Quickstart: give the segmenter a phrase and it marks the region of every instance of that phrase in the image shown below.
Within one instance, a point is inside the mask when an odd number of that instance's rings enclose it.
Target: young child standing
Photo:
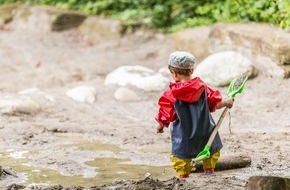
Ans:
[[[168,67],[173,79],[176,82],[171,82],[168,89],[163,93],[158,102],[159,106],[159,111],[155,119],[159,124],[157,128],[157,133],[163,133],[163,129],[171,123],[170,127],[172,146],[172,151],[170,156],[173,166],[180,178],[188,178],[192,169],[191,159],[196,157],[198,153],[202,151],[206,144],[215,126],[215,123],[210,112],[214,112],[216,110],[227,106],[227,107],[231,108],[233,104],[233,99],[223,99],[219,91],[212,89],[208,86],[198,77],[192,77],[195,61],[195,57],[188,52],[176,51],[169,56]],[[211,154],[210,158],[203,160],[203,167],[206,175],[213,175],[216,163],[220,156],[220,151],[222,147],[222,143],[219,134],[217,134],[211,146],[210,152]]]

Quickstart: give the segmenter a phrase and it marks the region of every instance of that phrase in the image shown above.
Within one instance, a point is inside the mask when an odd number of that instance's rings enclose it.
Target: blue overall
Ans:
[[[195,158],[204,148],[216,124],[215,123],[209,110],[207,100],[206,92],[205,90],[197,102],[191,103],[183,101],[177,99],[175,103],[176,120],[172,122],[172,125],[170,129],[171,133],[172,147],[172,154],[176,157],[180,158],[187,159]],[[210,150],[211,155],[219,151],[222,147],[222,143],[219,134],[217,133],[216,137],[215,137]]]

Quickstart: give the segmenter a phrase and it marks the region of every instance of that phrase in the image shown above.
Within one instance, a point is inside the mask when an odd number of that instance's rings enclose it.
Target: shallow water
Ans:
[[[84,175],[66,176],[62,175],[58,170],[38,168],[29,164],[30,160],[29,158],[39,153],[37,152],[9,150],[0,150],[0,160],[1,166],[8,167],[15,171],[22,180],[21,184],[26,185],[34,183],[43,183],[52,185],[55,184],[60,184],[64,186],[81,186],[88,187],[105,184],[117,180],[139,180],[148,177],[157,178],[161,180],[165,180],[170,178],[175,175],[175,173],[171,166],[153,166],[141,165],[127,164],[131,161],[128,159],[119,159],[110,157],[100,158],[95,158],[94,160],[83,163],[90,167],[94,167],[97,175],[93,177],[85,177]],[[121,149],[114,145],[103,144],[93,141],[82,141],[81,143],[68,145],[64,145],[68,147],[72,146],[80,148],[84,150],[95,151],[110,151],[116,154],[120,153]]]

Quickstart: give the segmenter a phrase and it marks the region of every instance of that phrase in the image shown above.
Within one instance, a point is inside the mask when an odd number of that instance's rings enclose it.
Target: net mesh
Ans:
[[[234,83],[233,88],[234,91],[238,90],[241,86],[245,80],[248,76],[246,72],[245,74],[242,75],[237,78]]]

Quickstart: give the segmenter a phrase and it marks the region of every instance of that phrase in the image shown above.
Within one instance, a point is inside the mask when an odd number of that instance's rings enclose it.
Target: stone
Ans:
[[[225,86],[229,85],[232,80],[237,77],[245,73],[248,73],[248,76],[251,78],[257,75],[257,71],[250,60],[246,57],[241,54],[242,53],[231,51],[224,51],[226,52],[221,52],[213,54],[208,57],[200,63],[196,67],[193,75],[199,77],[206,83],[210,85],[217,86]]]
[[[55,98],[53,96],[42,91],[38,88],[36,87],[32,87],[34,88],[25,89],[19,92],[18,93],[18,94],[23,95],[25,95],[31,97],[33,100],[38,99],[37,103],[38,102],[41,102],[38,97],[42,97],[46,100],[50,101],[51,102],[55,102]]]
[[[117,100],[124,101],[135,101],[140,100],[140,98],[134,91],[129,89],[130,88],[123,87],[118,88],[115,92],[114,95],[114,96]]]
[[[209,35],[209,49],[210,53],[214,53],[222,51],[226,51],[230,50],[239,52],[253,61],[254,65],[263,73],[270,76],[282,78],[286,78],[290,77],[290,33],[282,30],[278,27],[270,24],[262,23],[248,23],[226,24],[220,24],[213,25],[211,31]]]
[[[248,179],[247,186],[247,190],[285,190],[290,189],[290,178],[281,177],[273,176],[252,176]]]
[[[13,17],[18,6],[18,4],[7,4],[9,5],[0,6],[0,26],[8,23],[11,21],[12,21]]]
[[[209,55],[209,47],[208,49],[209,44],[208,42],[211,29],[211,27],[195,27],[197,28],[193,28],[180,31],[173,35],[172,40],[174,48],[179,50],[186,51],[187,51],[194,55],[198,63],[200,62]]]
[[[169,83],[169,79],[165,77],[161,74],[150,69],[139,65],[134,65],[136,66],[121,66],[107,75],[105,81],[105,85],[110,85],[129,86],[133,86],[146,91],[149,92],[160,91],[165,89],[165,88]]]
[[[20,96],[11,95],[7,95],[0,98],[0,112],[3,114],[11,115],[24,114],[33,114],[37,113],[40,109],[40,108],[39,104],[28,97],[19,95]]]
[[[45,31],[61,31],[76,28],[84,21],[87,16],[79,12],[67,11],[63,9],[47,6],[25,6],[25,5],[18,8],[12,21],[9,26],[14,29],[25,29]]]
[[[95,102],[96,90],[94,87],[90,86],[78,86],[74,88],[67,91],[66,94],[69,97],[74,100],[78,102],[92,104]]]
[[[82,34],[84,35],[85,39],[93,45],[98,44],[102,42],[116,40],[120,39],[122,36],[124,31],[124,27],[121,22],[117,20],[101,18],[94,16],[89,16],[89,17],[85,19],[83,23],[78,27],[78,31]]]

